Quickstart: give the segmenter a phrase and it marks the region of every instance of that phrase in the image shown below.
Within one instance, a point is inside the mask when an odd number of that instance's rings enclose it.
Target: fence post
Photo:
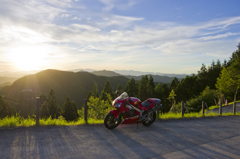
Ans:
[[[215,105],[218,105],[216,99],[214,99]]]
[[[202,113],[204,117],[205,109],[205,103],[206,102],[202,101]]]
[[[182,119],[184,116],[184,101],[182,101],[181,103],[181,107]]]
[[[40,101],[40,97],[36,97],[36,126],[39,126],[39,113]]]
[[[222,115],[222,102],[220,101],[219,114]]]
[[[88,109],[88,105],[87,104],[88,100],[86,99],[84,99],[84,119],[87,125],[87,119]]]
[[[235,116],[236,112],[236,102],[234,102],[233,105],[233,113]]]

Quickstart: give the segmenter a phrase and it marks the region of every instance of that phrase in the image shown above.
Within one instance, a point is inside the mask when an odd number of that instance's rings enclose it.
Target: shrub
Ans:
[[[88,110],[88,117],[92,118],[93,119],[103,119],[109,111],[113,109],[114,107],[110,104],[108,103],[111,103],[111,95],[109,94],[107,94],[108,99],[107,101],[101,100],[99,99],[101,98],[95,98],[91,96],[89,99],[89,102],[87,103],[89,107]]]
[[[79,117],[75,101],[73,101],[71,102],[69,98],[70,97],[67,97],[64,104],[63,103],[62,110],[62,114],[65,119],[69,121],[71,121],[75,120]]]

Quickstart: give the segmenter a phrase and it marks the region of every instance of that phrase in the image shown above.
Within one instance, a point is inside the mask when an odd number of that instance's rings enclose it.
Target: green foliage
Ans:
[[[155,97],[155,90],[154,92],[155,85],[154,84],[152,75],[150,75],[150,76],[147,83],[147,91],[148,97],[152,98]]]
[[[138,96],[142,102],[143,101],[146,100],[148,97],[147,86],[148,80],[148,76],[146,75],[144,76],[142,76],[142,78],[140,82],[138,94]]]
[[[131,78],[127,83],[125,88],[125,92],[127,92],[130,98],[131,97],[136,97],[138,94],[138,87],[140,87],[136,84],[139,84],[135,82],[134,78]]]
[[[164,83],[162,87],[163,92],[163,96],[161,100],[162,100],[162,105],[164,106],[161,107],[161,111],[164,113],[168,112],[170,110],[171,106],[171,104],[167,98],[169,97],[170,90],[167,84],[168,83]]]
[[[172,89],[169,95],[168,100],[172,102],[172,106],[170,110],[171,112],[175,112],[175,103],[176,105],[175,97],[176,95],[173,89]]]
[[[195,96],[199,94],[201,92],[196,92],[196,87],[197,89],[196,85],[198,81],[197,80],[197,76],[193,75],[191,76],[186,76],[186,78],[182,79],[178,85],[177,86],[175,92],[177,94],[176,101],[178,102],[182,101],[186,101]]]
[[[160,116],[160,120],[163,119],[182,119],[182,117],[181,113],[166,113],[161,115]],[[196,112],[192,112],[190,113],[186,113],[184,114],[184,118],[198,118],[203,117],[202,113]],[[212,113],[205,114],[204,117],[210,117],[225,116],[232,116],[235,114],[231,113],[222,113],[222,115],[221,115],[218,113],[210,112]],[[240,112],[237,112],[236,115],[240,115]]]
[[[96,83],[96,81],[93,86],[91,91],[88,93],[87,98],[88,100],[92,95],[94,98],[98,98],[99,96],[99,92],[98,87]]]
[[[225,68],[224,66],[221,72],[220,76],[217,80],[217,82],[216,86],[220,91],[228,96],[236,94],[234,95],[236,96],[240,86],[240,59],[238,57],[234,59],[234,60],[229,67]],[[236,101],[236,98],[235,99]]]
[[[102,100],[99,98],[90,97],[88,104],[89,108],[88,109],[88,117],[89,117],[93,119],[104,119],[104,117],[105,117],[107,113],[109,113],[110,109],[111,110],[115,108],[110,104],[112,100],[111,101],[111,96],[110,94],[106,94],[106,95],[108,99],[107,101]]]
[[[92,96],[95,98],[98,98],[99,96],[99,92],[97,83],[95,82],[92,88],[91,95]]]
[[[195,98],[193,98],[187,101],[185,105],[185,107],[188,107],[189,109],[189,111],[194,112],[199,112],[202,108],[202,101],[205,101],[210,107],[210,105],[214,105],[215,103],[214,104],[214,99],[217,98],[217,91],[211,89],[207,86],[203,92],[198,96]],[[180,105],[180,103],[177,104]]]
[[[163,89],[160,83],[158,83],[156,87],[154,89],[156,98],[158,98],[162,100],[163,96]]]
[[[71,102],[69,98],[70,97],[67,97],[64,104],[63,103],[62,110],[62,116],[68,121],[72,121],[78,119],[79,116],[75,101],[73,101]]]
[[[100,99],[106,101],[108,100],[108,98],[107,94],[110,94],[111,97],[113,97],[112,89],[110,85],[110,82],[107,80],[104,86],[104,88],[102,92],[101,93]]]
[[[211,66],[208,67],[208,68],[203,64],[200,70],[199,72],[198,70],[198,74],[199,80],[201,84],[201,88],[204,89],[207,85],[211,88],[209,89],[213,89],[217,88],[215,86],[217,78],[218,78],[223,66],[222,65],[220,61],[218,59],[216,64],[214,60],[211,65]]]
[[[120,95],[121,94],[123,93],[123,88],[121,84],[119,84],[117,88],[117,89]]]
[[[14,108],[9,106],[8,102],[4,101],[1,95],[0,96],[0,118],[5,118],[3,117],[11,116],[15,114],[16,114],[16,112]]]
[[[170,90],[175,90],[177,86],[179,83],[179,81],[177,77],[174,77],[174,78],[171,83],[170,86]]]
[[[57,117],[61,115],[61,110],[59,106],[57,104],[56,95],[55,97],[55,93],[52,89],[49,94],[48,98],[46,98],[46,96],[42,93],[40,96],[40,104],[41,102],[40,109],[40,117],[43,117],[48,118],[50,116],[53,118],[59,118]]]

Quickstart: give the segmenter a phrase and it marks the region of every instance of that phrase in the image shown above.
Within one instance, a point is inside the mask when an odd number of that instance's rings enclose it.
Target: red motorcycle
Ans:
[[[152,98],[148,98],[146,101],[142,102],[137,98],[133,97],[129,97],[127,93],[123,92],[122,94],[115,99],[112,103],[113,107],[117,108],[115,110],[111,110],[106,116],[104,120],[104,124],[106,128],[111,129],[112,129],[116,128],[119,124],[132,123],[136,122],[138,124],[140,121],[144,126],[149,126],[155,121],[156,117],[156,110],[157,110],[162,106],[161,101],[160,99]]]

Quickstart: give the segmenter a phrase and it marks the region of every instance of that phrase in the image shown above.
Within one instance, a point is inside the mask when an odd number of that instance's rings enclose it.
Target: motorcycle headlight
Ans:
[[[122,103],[118,103],[114,106],[117,108],[121,107]]]

